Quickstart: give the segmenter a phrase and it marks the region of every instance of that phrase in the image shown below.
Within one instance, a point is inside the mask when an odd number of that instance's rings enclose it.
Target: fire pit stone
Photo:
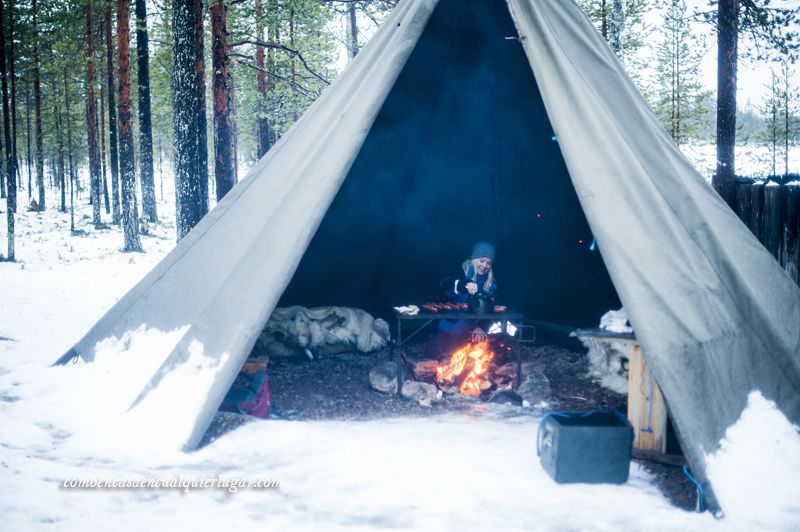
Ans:
[[[525,375],[522,381],[516,391],[523,399],[532,405],[535,405],[549,398],[551,392],[549,379],[541,371],[537,370]]]
[[[401,394],[408,399],[416,401],[422,406],[429,407],[435,401],[442,399],[443,393],[436,386],[427,383],[409,380],[405,380],[401,388]]]
[[[388,393],[396,393],[398,377],[397,376],[397,364],[393,361],[387,361],[379,363],[371,369],[369,373],[369,378],[371,387],[379,392]]]

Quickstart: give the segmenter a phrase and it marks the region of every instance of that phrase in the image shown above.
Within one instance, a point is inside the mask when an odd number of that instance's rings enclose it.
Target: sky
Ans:
[[[757,62],[741,57],[744,46],[743,40],[740,38],[739,50],[740,56],[738,67],[737,92],[737,102],[740,107],[745,107],[749,100],[753,106],[758,106],[763,100],[767,92],[765,85],[769,82],[771,68],[779,69],[774,63]],[[706,88],[716,93],[717,54],[716,41],[712,28],[706,25],[697,24],[698,33],[707,35],[709,48],[701,64],[702,82]],[[708,11],[708,0],[686,0],[690,10],[694,9],[699,12]],[[800,0],[773,0],[772,5],[779,7],[800,7]],[[800,86],[800,65],[795,65],[790,68],[792,83],[796,88]]]

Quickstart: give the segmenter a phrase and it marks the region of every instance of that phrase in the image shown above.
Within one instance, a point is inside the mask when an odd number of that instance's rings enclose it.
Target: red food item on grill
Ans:
[[[427,303],[420,306],[427,311],[431,312],[435,312],[467,310],[469,305],[466,303],[456,303],[445,302],[441,303]]]

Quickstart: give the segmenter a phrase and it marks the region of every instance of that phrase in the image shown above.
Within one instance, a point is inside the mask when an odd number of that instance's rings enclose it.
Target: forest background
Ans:
[[[144,224],[159,222],[158,202],[173,196],[177,239],[185,235],[203,216],[293,124],[356,55],[399,0],[151,0],[29,0],[0,0],[0,71],[3,91],[0,196],[7,199],[8,260],[14,257],[14,211],[20,209],[74,211],[76,202],[91,203],[93,227],[122,224],[126,251],[140,250],[139,234]],[[727,201],[724,179],[731,180],[735,168],[746,168],[750,176],[790,176],[799,170],[795,154],[800,136],[800,85],[796,67],[799,0],[615,0],[577,0],[616,53],[669,134]],[[716,142],[716,168],[705,168],[700,161]],[[730,68],[740,88],[731,99]],[[69,230],[77,231],[73,214]],[[733,135],[739,148],[734,156]]]

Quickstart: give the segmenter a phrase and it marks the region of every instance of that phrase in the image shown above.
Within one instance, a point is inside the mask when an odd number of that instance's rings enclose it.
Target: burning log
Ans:
[[[422,360],[420,361],[415,361],[411,362],[411,367],[414,378],[419,381],[432,382],[435,380],[437,370],[440,364],[437,360]]]
[[[476,344],[469,343],[454,352],[448,364],[439,367],[436,371],[436,382],[445,384],[454,382],[461,376],[459,390],[463,394],[478,395],[483,391],[491,387],[491,383],[487,378],[488,367],[494,356],[487,341],[483,341]]]
[[[410,370],[414,379],[422,382],[433,383],[444,392],[449,394],[458,393],[477,396],[488,390],[495,388],[496,384],[490,373],[490,366],[494,358],[494,354],[489,346],[489,342],[485,341],[476,344],[468,343],[455,351],[448,362],[442,363],[436,360],[429,360],[413,361],[403,357]],[[511,380],[502,374],[499,378],[502,386],[511,386]]]

